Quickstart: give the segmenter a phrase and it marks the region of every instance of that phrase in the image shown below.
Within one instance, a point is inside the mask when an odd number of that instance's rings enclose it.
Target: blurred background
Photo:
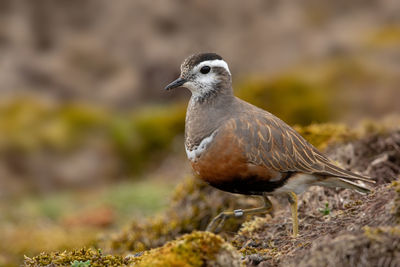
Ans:
[[[223,56],[232,71],[235,91],[238,96],[277,115],[292,125],[308,125],[312,123],[339,122],[354,125],[365,119],[380,120],[400,113],[400,2],[396,0],[331,1],[309,0],[302,1],[276,0],[243,2],[238,0],[205,1],[161,0],[150,1],[62,0],[0,0],[0,240],[0,266],[17,266],[25,255],[32,256],[44,250],[60,250],[88,245],[102,232],[111,231],[133,218],[140,218],[164,209],[168,204],[168,197],[176,184],[191,171],[184,154],[183,137],[185,109],[190,95],[184,88],[165,93],[162,88],[179,75],[179,67],[184,58],[196,52],[215,52]]]

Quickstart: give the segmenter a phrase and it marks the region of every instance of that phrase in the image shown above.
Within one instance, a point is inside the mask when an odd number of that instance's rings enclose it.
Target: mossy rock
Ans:
[[[241,261],[241,255],[228,243],[224,241],[221,237],[208,232],[193,232],[193,233],[185,235],[173,241],[167,243],[163,246],[146,252],[140,256],[132,259],[134,263],[134,266],[142,267],[146,266],[163,267],[195,267],[212,266],[219,267],[228,266],[237,267],[242,266]]]
[[[161,247],[147,251],[139,256],[129,256],[124,258],[118,255],[105,255],[99,250],[92,248],[61,252],[43,253],[32,258],[25,257],[24,266],[34,267],[43,266],[61,267],[74,266],[91,266],[95,267],[106,266],[138,266],[187,267],[214,266],[219,267],[228,266],[237,267],[242,266],[241,259],[241,255],[228,243],[224,241],[221,237],[208,232],[194,232],[167,243]]]
[[[81,262],[86,264],[90,262],[90,266],[94,267],[107,266],[123,266],[129,264],[129,260],[124,260],[121,256],[109,255],[104,254],[99,250],[91,248],[87,249],[83,248],[82,249],[60,252],[42,253],[39,255],[32,258],[25,257],[24,266],[36,267],[39,266],[54,266],[52,267],[61,266],[71,266],[75,262]]]

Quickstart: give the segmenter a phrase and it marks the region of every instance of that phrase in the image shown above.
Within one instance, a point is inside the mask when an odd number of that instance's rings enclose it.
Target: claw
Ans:
[[[206,230],[207,231],[216,233],[220,231],[227,218],[230,217],[231,213],[227,212],[222,212],[211,221],[207,227]]]

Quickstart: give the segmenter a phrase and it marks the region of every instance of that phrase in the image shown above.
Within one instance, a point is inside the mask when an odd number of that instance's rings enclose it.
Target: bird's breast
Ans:
[[[187,155],[196,174],[203,180],[213,186],[225,191],[236,193],[249,194],[257,194],[274,190],[276,181],[280,180],[281,174],[275,171],[249,163],[241,145],[232,135],[233,133],[216,132],[203,139],[198,146],[190,150],[186,147]]]

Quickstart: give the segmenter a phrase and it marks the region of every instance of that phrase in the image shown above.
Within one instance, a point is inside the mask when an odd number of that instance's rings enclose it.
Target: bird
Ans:
[[[355,190],[364,194],[372,190],[362,182],[375,183],[371,178],[344,169],[336,165],[286,123],[274,115],[239,98],[234,95],[232,85],[232,76],[227,63],[221,56],[215,53],[198,53],[190,56],[183,61],[179,78],[168,84],[164,90],[169,90],[180,87],[185,87],[191,91],[191,95],[186,112],[185,125],[185,147],[186,153],[196,176],[215,188],[232,193],[259,196],[263,199],[263,206],[257,208],[222,212],[208,223],[206,231],[217,233],[221,230],[226,219],[242,217],[248,215],[267,213],[271,213],[273,209],[269,196],[282,195],[288,199],[291,208],[292,222],[292,236],[296,237],[298,233],[297,195],[316,185],[334,188],[338,187]]]

